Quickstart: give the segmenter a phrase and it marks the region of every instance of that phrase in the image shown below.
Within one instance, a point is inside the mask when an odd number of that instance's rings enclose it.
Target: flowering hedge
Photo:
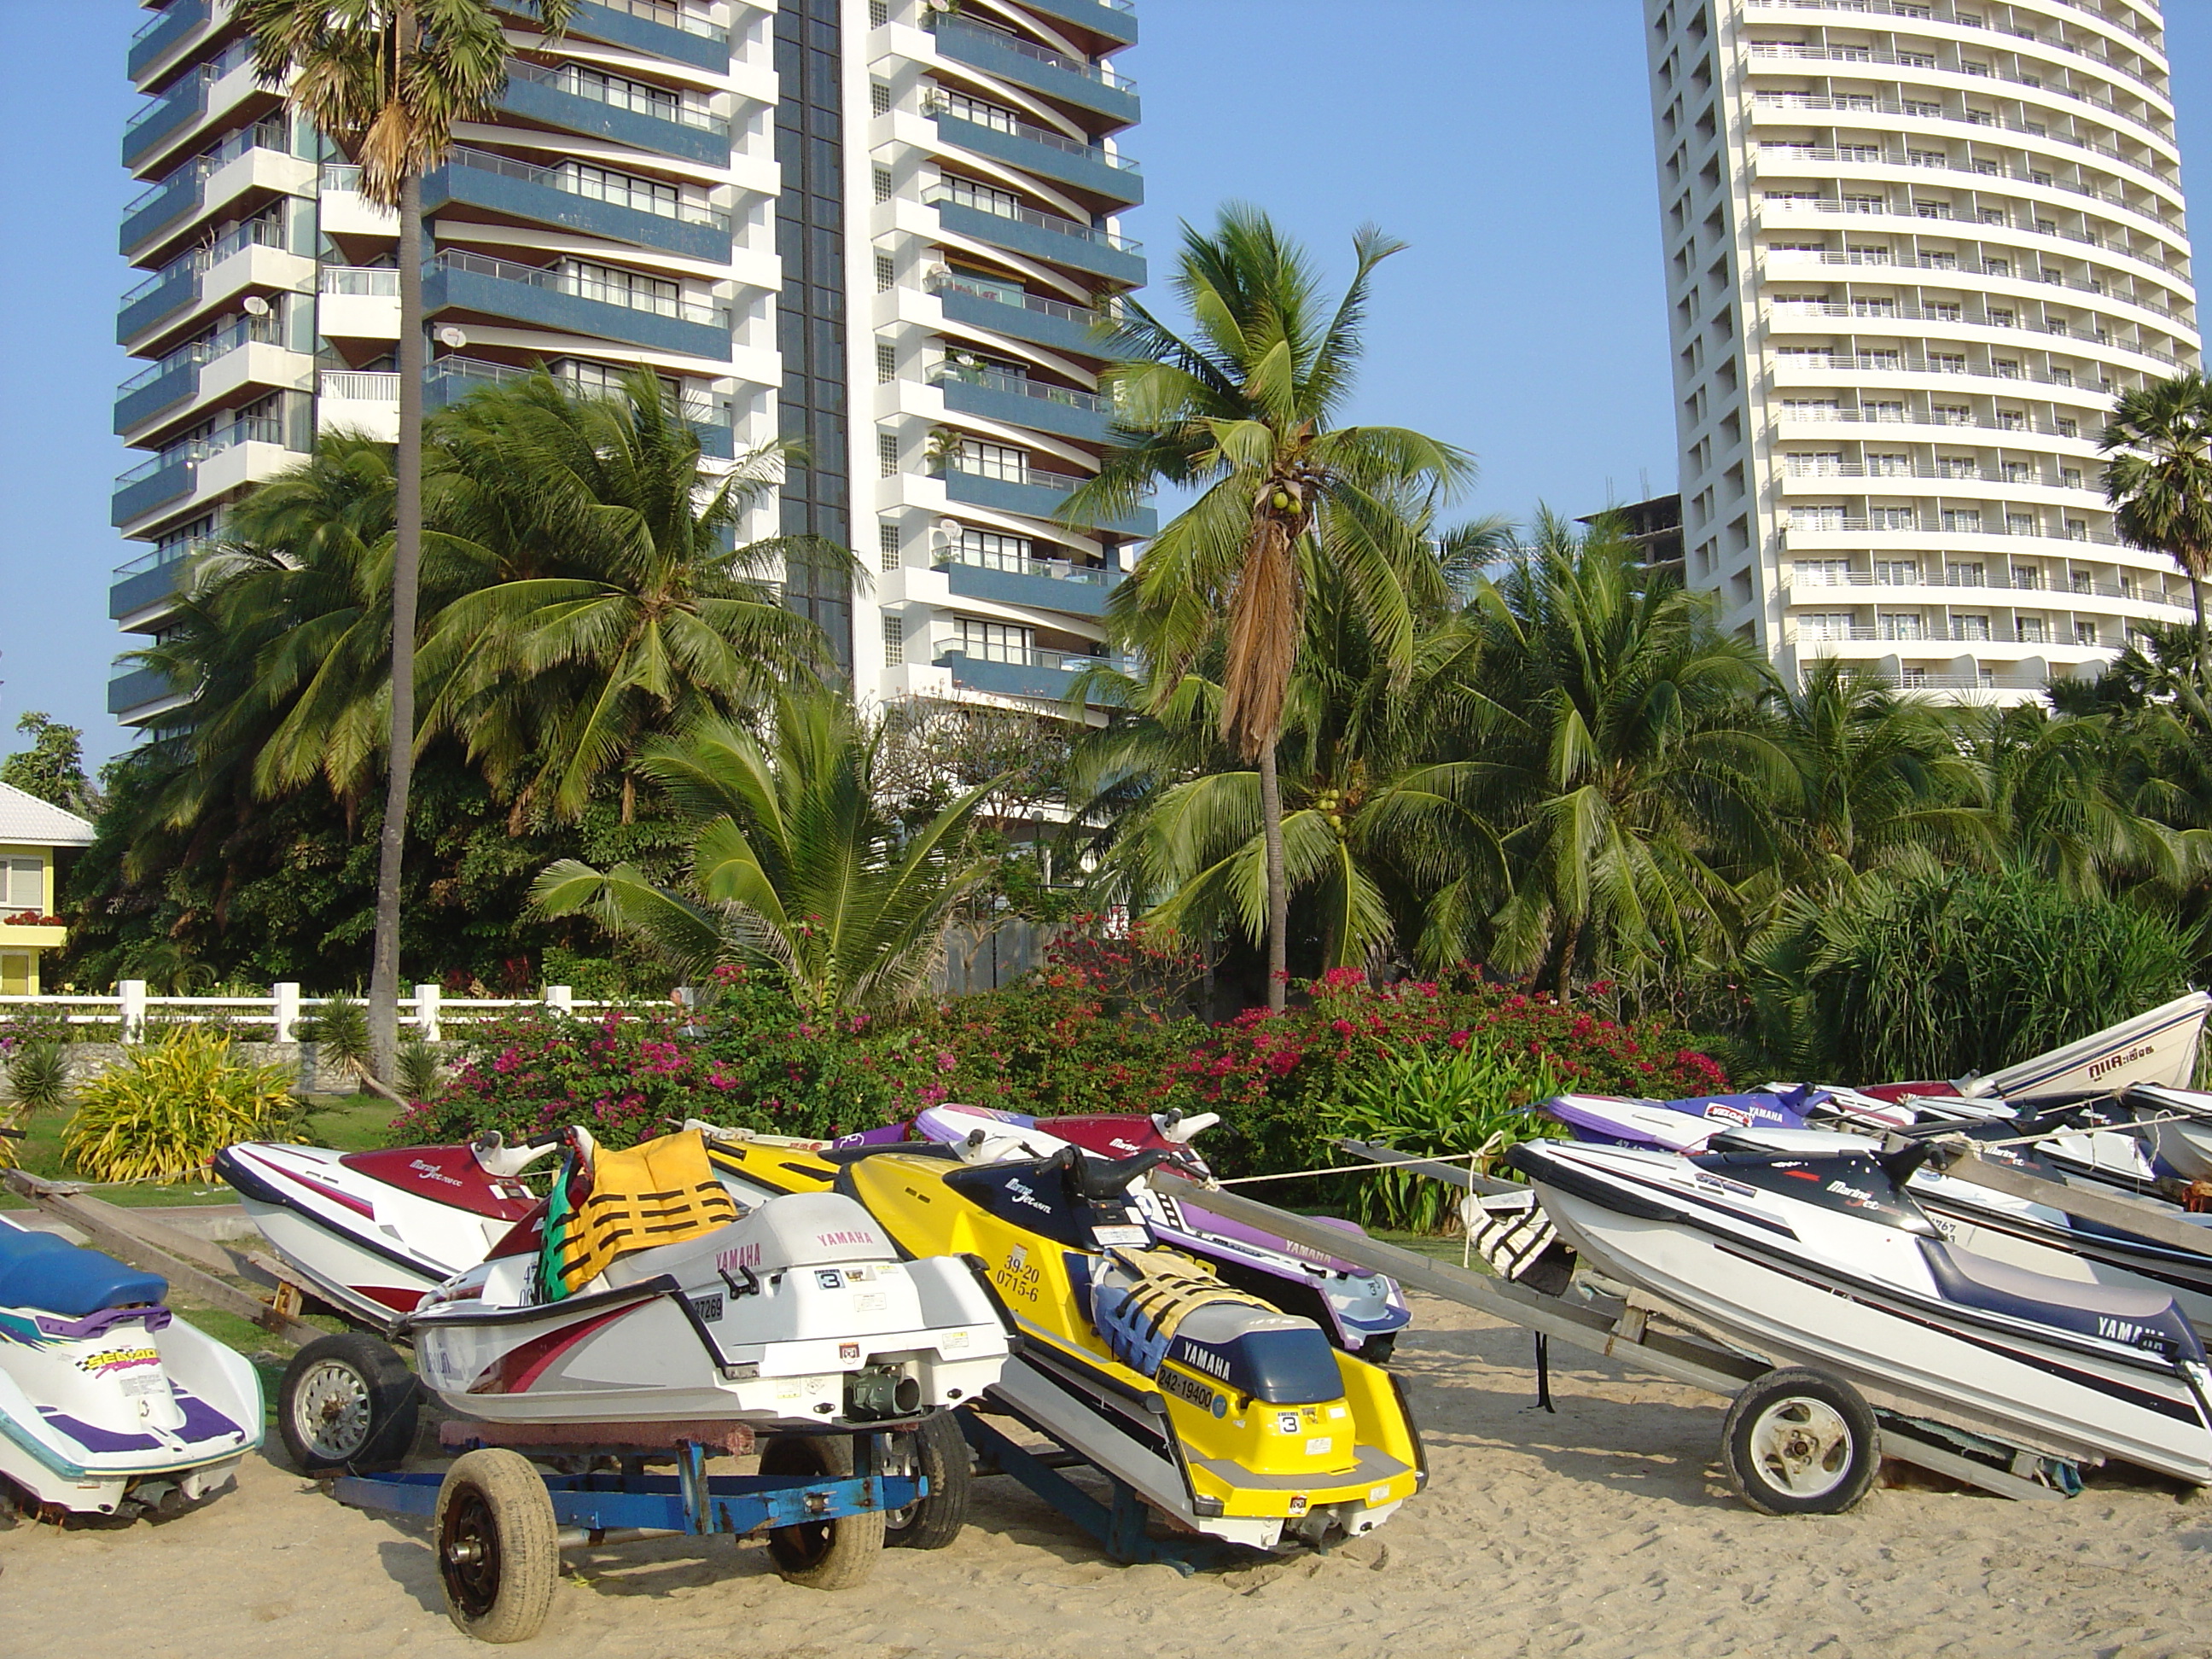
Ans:
[[[1172,1011],[1173,964],[1143,943],[1080,941],[1054,950],[1044,968],[1017,988],[932,1004],[898,1018],[808,1024],[775,983],[729,969],[702,1009],[634,1009],[633,1017],[569,1020],[535,1014],[485,1030],[472,1040],[451,1084],[394,1123],[396,1138],[409,1144],[460,1140],[489,1127],[520,1136],[577,1121],[612,1146],[633,1145],[691,1116],[775,1133],[825,1136],[877,1127],[945,1100],[1048,1115],[1218,1109],[1224,1121],[1202,1144],[1223,1174],[1274,1173],[1336,1161],[1326,1151],[1346,1099],[1410,1054],[1478,1049],[1512,1060],[1524,1074],[1585,1091],[1675,1096],[1723,1088],[1724,1074],[1683,1032],[1656,1022],[1620,1024],[1474,978],[1370,987],[1358,973],[1338,969],[1313,985],[1308,1004],[1276,1014],[1256,1009],[1217,1028]]]

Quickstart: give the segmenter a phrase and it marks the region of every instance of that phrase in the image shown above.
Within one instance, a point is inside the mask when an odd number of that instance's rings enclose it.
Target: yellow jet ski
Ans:
[[[1395,1377],[1332,1345],[1319,1326],[1227,1285],[1196,1258],[1155,1247],[1129,1197],[1133,1182],[1172,1154],[1155,1150],[1110,1162],[1068,1146],[1043,1159],[968,1164],[955,1146],[814,1148],[764,1139],[710,1141],[710,1158],[726,1181],[775,1191],[833,1189],[859,1200],[908,1255],[964,1255],[980,1258],[1022,1340],[990,1394],[994,1403],[1120,1480],[1182,1528],[1258,1548],[1372,1530],[1425,1482],[1424,1450]]]

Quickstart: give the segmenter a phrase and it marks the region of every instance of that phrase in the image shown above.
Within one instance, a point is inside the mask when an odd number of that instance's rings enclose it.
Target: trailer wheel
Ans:
[[[463,1633],[487,1643],[505,1644],[524,1641],[537,1632],[547,1616],[559,1572],[558,1527],[545,1483],[525,1457],[511,1449],[487,1449],[470,1452],[453,1464],[440,1487],[435,1510],[438,1562],[450,1619]]]
[[[879,1509],[830,1520],[810,1521],[770,1529],[767,1546],[780,1576],[793,1583],[823,1590],[845,1589],[864,1582],[873,1570],[885,1540],[885,1514]],[[856,1465],[850,1437],[786,1436],[773,1439],[763,1450],[759,1472],[764,1476],[804,1479],[852,1479]]]
[[[278,1390],[278,1430],[295,1466],[311,1476],[336,1472],[374,1473],[396,1467],[404,1460],[416,1436],[420,1399],[418,1382],[397,1352],[386,1344],[362,1334],[347,1333],[321,1337],[301,1348],[287,1367]]]
[[[1864,1498],[1880,1467],[1879,1431],[1872,1410],[1856,1389],[1839,1376],[1807,1367],[1770,1370],[1738,1394],[1725,1419],[1723,1447],[1724,1468],[1730,1487],[1753,1509],[1769,1515],[1837,1514],[1852,1508]]]
[[[952,1412],[940,1412],[926,1419],[917,1431],[899,1438],[911,1449],[912,1472],[927,1478],[929,1493],[915,1504],[885,1512],[885,1546],[932,1551],[950,1546],[964,1528],[973,1481],[970,1451]]]

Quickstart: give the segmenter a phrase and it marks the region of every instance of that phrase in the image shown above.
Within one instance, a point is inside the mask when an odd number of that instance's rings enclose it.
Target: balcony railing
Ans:
[[[241,224],[208,247],[193,249],[155,270],[122,297],[125,308],[185,271],[198,275],[238,252],[251,246],[282,247],[284,240],[282,225],[274,219],[256,219]]]
[[[727,307],[668,297],[619,284],[604,283],[558,270],[532,266],[471,252],[447,249],[429,262],[429,267],[470,273],[532,286],[600,303],[614,305],[635,311],[721,328],[729,327],[730,313]]]
[[[2179,216],[2170,216],[2155,206],[2140,205],[2121,194],[2064,180],[2031,169],[2024,171],[1995,161],[1955,161],[1947,155],[1925,156],[1915,152],[1866,154],[1863,149],[1850,151],[1784,141],[1769,141],[1759,144],[1761,160],[1778,154],[1789,160],[1829,164],[1870,164],[1960,173],[1970,178],[1998,178],[2065,193],[2088,198],[2148,219],[2179,233],[2184,233],[2184,222]]]
[[[957,192],[940,184],[926,191],[923,199],[927,205],[952,204],[1107,247],[1134,256],[1142,253],[1143,243],[1082,222],[1017,205],[1002,204],[993,198],[981,198]]]
[[[944,465],[946,473],[985,479],[992,482],[1022,487],[1055,490],[1063,495],[1091,481],[1089,477],[1048,471],[1034,468],[1012,474],[963,464],[963,458],[954,457]]]
[[[1070,562],[984,554],[955,547],[939,553],[932,562],[942,568],[955,565],[1100,586],[1107,585],[1109,573],[1103,568],[1073,564]]]
[[[2075,232],[2048,222],[2017,225],[2009,219],[1984,218],[1972,220],[1940,219],[1934,222],[1959,224],[1958,235],[1968,236],[1993,228],[2039,235],[2094,248],[2145,264],[2187,281],[2186,275],[2175,265],[2152,253],[2114,244],[2112,240],[2093,233]],[[1761,204],[1762,213],[1780,212],[1854,216],[1890,216],[1909,220],[1917,228],[1929,222],[1929,217],[1916,212],[1911,205],[1832,198],[1788,199],[1768,197]]]
[[[1778,352],[1771,358],[1774,367],[1879,374],[1920,374],[1989,379],[2057,386],[2111,395],[2118,389],[2116,381],[2021,368],[1908,356],[1899,353]]]
[[[1006,30],[942,14],[933,14],[928,26],[934,33],[986,40],[995,46],[1046,65],[1090,79],[1102,85],[1133,94],[1138,90],[1136,82],[1110,68],[1028,42]]]
[[[2092,52],[2081,43],[2010,29],[2000,30],[1978,15],[1960,13],[1954,9],[1940,21],[1965,29],[1984,30],[2088,60],[2106,73],[2126,76],[2164,100],[2170,94],[2137,70],[2106,53]],[[1896,16],[1917,24],[1934,21],[1926,4],[1893,4],[1888,0],[1749,0],[1753,10],[1814,11]],[[2083,12],[2157,48],[2157,44],[2127,21],[2075,0],[2056,0],[2059,3]]]
[[[2005,580],[2002,570],[1983,578],[1932,572],[1909,580],[1858,570],[1833,574],[1795,574],[1785,579],[1784,586],[1804,597],[1792,601],[1807,606],[1821,604],[1820,594],[1848,589],[1877,588],[1892,593],[1903,589],[1967,590],[1976,596],[1966,603],[2025,605],[2039,611],[2066,608],[2063,601],[2069,598],[2093,598],[2128,601],[2178,610],[2192,609],[2189,597],[2139,586],[2132,588],[2099,582],[2063,587],[2040,586],[2042,572],[2031,572],[2039,585],[2030,586]]]
[[[1978,112],[1972,118],[1933,106],[1907,105],[1901,101],[1855,94],[1833,95],[1801,93],[1759,93],[1753,100],[1753,116],[1768,110],[1812,112],[1869,113],[1949,121],[1983,130],[2006,131],[2094,154],[2158,177],[2154,170],[2131,158],[2115,147],[2076,136],[2051,131],[2045,126],[1988,112]]]
[[[681,222],[703,225],[726,231],[732,223],[727,214],[704,205],[669,199],[644,189],[633,190],[611,179],[586,187],[582,179],[562,167],[539,167],[470,146],[457,146],[448,151],[446,164],[491,173]]]
[[[562,94],[599,102],[611,107],[720,136],[727,135],[731,126],[727,118],[712,114],[680,98],[672,101],[629,92],[625,82],[610,85],[587,78],[574,65],[548,68],[510,59],[507,69],[510,78],[541,84]]]
[[[1774,43],[1755,43],[1747,49],[1753,61],[1830,62],[1903,69],[1917,72],[1961,74],[2063,98],[2090,106],[2115,119],[2141,125],[2144,123],[2113,102],[2063,85],[1998,71],[1994,65],[1985,70],[1947,70],[1929,54],[1901,55],[1879,49],[1855,46],[1820,46]]]
[[[438,358],[426,369],[426,385],[463,381],[480,385],[510,383],[527,380],[538,370],[465,356],[449,356]],[[733,425],[731,410],[686,396],[677,402],[677,411],[691,425],[725,428]],[[573,374],[554,370],[554,377],[581,391],[581,384]],[[386,395],[397,399],[397,379],[394,375],[392,390]]]
[[[112,574],[116,579],[124,579],[149,573],[191,558],[216,545],[212,538],[194,538],[157,548],[113,568]]]
[[[1791,466],[1785,457],[1784,477],[1792,479],[1881,479],[1891,478],[2081,489],[2090,488],[2078,479],[2070,483],[2035,476],[2010,476],[1981,467],[1963,471],[1943,471],[1917,464],[1899,468],[1867,465],[1855,462],[1821,465]]]
[[[158,180],[125,206],[122,217],[126,221],[151,204],[182,179],[189,179],[195,185],[222,166],[258,148],[279,155],[289,155],[285,125],[282,118],[268,118],[232,134],[215,149],[200,155],[167,176]]]
[[[319,396],[326,399],[397,403],[401,377],[394,372],[360,371],[322,371],[319,376],[318,387]]]
[[[1110,414],[1115,405],[1112,398],[1034,381],[1024,376],[947,363],[939,368],[931,376],[930,384],[938,385],[956,381],[998,392],[1058,404],[1091,412]]]
[[[960,113],[959,108],[940,92],[924,98],[923,113],[930,118],[943,117],[962,119],[1070,154],[1114,169],[1134,173],[1141,170],[1136,161],[1050,130],[1016,119],[994,119],[978,121]]]
[[[241,417],[210,434],[167,447],[139,465],[118,476],[113,483],[118,490],[146,479],[171,466],[198,462],[244,443],[255,442],[283,444],[283,420],[273,416]]]
[[[2074,430],[2063,430],[2045,422],[2019,426],[1955,416],[1939,417],[1911,411],[1899,415],[1855,410],[1799,409],[1781,410],[1769,428],[1771,434],[1777,432],[1782,421],[1803,421],[1820,424],[1836,423],[1872,425],[1932,427],[1959,429],[1974,429],[2080,441],[2083,435],[2077,423]]]
[[[2004,329],[2044,337],[2075,341],[2099,348],[2148,357],[2172,367],[2185,367],[2178,357],[2148,345],[2116,339],[2109,331],[2077,329],[2062,321],[2032,325],[2012,317],[1988,313],[1966,314],[1960,307],[1937,311],[1911,305],[1894,305],[1887,310],[1869,310],[1864,302],[1848,304],[1784,301],[1771,307],[1771,319],[1847,319],[1861,326],[1853,331],[1888,332],[1880,325],[1887,322],[1917,322]]]
[[[991,647],[988,653],[967,652],[956,638],[940,649],[940,662],[949,659],[1054,670],[1072,674],[1095,668],[1123,668],[1123,663],[1109,655],[1036,648]]]
[[[928,283],[928,291],[935,294],[957,293],[1012,308],[1026,309],[1088,327],[1102,319],[1113,320],[1112,314],[1099,308],[1078,306],[1038,295],[1024,295],[1018,301],[1008,299],[1002,291],[964,282],[951,275],[934,277]]]
[[[2042,526],[2021,530],[2009,529],[2000,518],[1993,517],[1970,526],[1953,522],[1948,526],[1935,516],[1915,515],[1899,520],[1841,515],[1825,520],[1791,520],[1784,526],[1786,534],[1793,536],[1837,533],[2002,537],[2013,537],[2047,540],[2070,545],[2120,546],[2128,544],[2115,534],[2102,531],[2087,531],[2076,534],[2056,534]]]
[[[263,316],[242,315],[229,321],[206,337],[186,343],[155,361],[118,386],[118,398],[147,386],[166,375],[185,368],[195,368],[213,361],[246,343],[282,343],[282,322],[273,314]]]
[[[729,31],[672,0],[595,0],[595,4],[701,38],[714,40],[727,40]]]
[[[2195,321],[2157,303],[2116,291],[2100,282],[2081,283],[2056,274],[2016,273],[2009,266],[1996,267],[1947,255],[1896,256],[1886,251],[1828,252],[1807,250],[1774,249],[1765,252],[1765,259],[1806,260],[1832,265],[1855,267],[1895,267],[1901,270],[1917,269],[2031,283],[2100,296],[2142,309],[2194,330]]]

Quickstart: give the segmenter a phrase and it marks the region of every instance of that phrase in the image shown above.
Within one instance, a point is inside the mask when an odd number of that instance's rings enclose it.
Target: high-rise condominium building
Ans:
[[[1791,672],[1820,655],[1868,661],[1909,685],[2001,701],[2030,697],[2046,678],[2089,673],[2145,623],[2188,617],[2186,586],[2165,559],[2119,544],[2101,489],[2097,441],[2116,393],[2201,362],[2160,11],[2150,0],[1647,0],[1646,14],[1680,447],[1686,581],[1717,594],[1722,620]]]
[[[863,698],[924,696],[1045,708],[1098,653],[1104,597],[1152,515],[1081,534],[1054,521],[1066,490],[1095,471],[1107,428],[1093,317],[1146,272],[1115,217],[1142,198],[1139,172],[1114,142],[1139,117],[1135,88],[1108,60],[1137,37],[1128,0],[586,0],[560,40],[539,33],[532,4],[501,4],[512,56],[496,118],[460,126],[455,150],[424,185],[430,407],[540,365],[586,389],[641,364],[659,375],[714,458],[732,459],[781,434],[803,441],[805,456],[745,533],[811,532],[857,552],[873,580],[858,591],[830,565],[785,570],[786,602],[820,623]],[[146,185],[125,213],[121,248],[147,275],[123,298],[118,338],[148,366],[118,390],[115,430],[148,456],[116,481],[112,522],[141,551],[116,571],[110,611],[127,633],[161,636],[203,548],[246,490],[301,459],[320,430],[397,431],[397,222],[358,194],[358,173],[259,83],[229,0],[171,0],[152,11],[130,47],[129,72],[149,100],[125,131],[123,161]],[[109,708],[129,724],[157,727],[182,699],[156,672],[138,669],[110,684]]]

